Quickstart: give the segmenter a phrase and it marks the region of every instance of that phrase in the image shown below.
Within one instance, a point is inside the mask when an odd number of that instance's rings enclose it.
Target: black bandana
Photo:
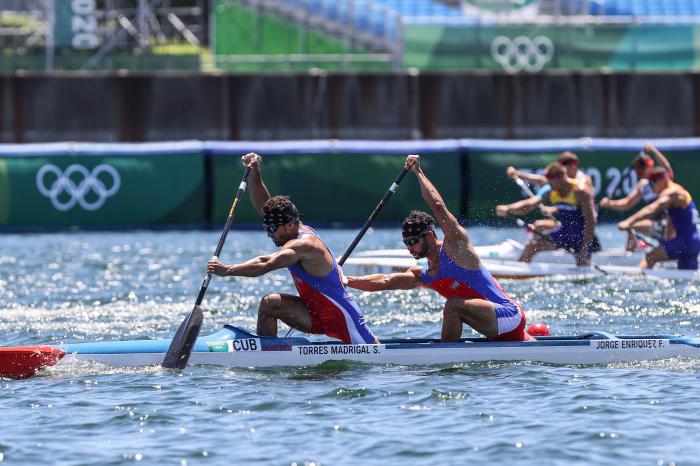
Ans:
[[[299,215],[296,211],[294,216],[288,213],[274,212],[268,213],[263,213],[263,225],[283,225],[295,221],[299,221]]]
[[[402,233],[404,237],[413,237],[418,236],[422,233],[426,232],[434,227],[433,226],[432,222],[427,224],[422,222],[412,222],[408,223],[404,223]]]

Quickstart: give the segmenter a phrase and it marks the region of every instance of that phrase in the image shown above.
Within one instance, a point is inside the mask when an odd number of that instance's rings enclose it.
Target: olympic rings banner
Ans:
[[[696,29],[695,25],[581,25],[543,26],[535,25],[513,26],[500,26],[484,24],[463,24],[449,25],[409,24],[405,27],[404,66],[426,70],[455,70],[482,69],[501,70],[511,73],[535,73],[548,69],[561,69],[656,70],[693,69],[700,54],[700,46],[695,42]]]
[[[0,225],[21,228],[108,227],[127,227],[157,225],[204,225],[205,208],[204,167],[201,145],[180,144],[165,146],[156,144],[134,145],[59,144],[0,147]]]
[[[602,197],[621,198],[634,189],[637,179],[629,168],[631,161],[648,141],[669,157],[677,179],[696,198],[700,198],[700,178],[694,176],[700,169],[700,139],[630,140],[581,138],[566,140],[500,140],[346,141],[327,140],[262,142],[201,142],[126,144],[0,144],[0,229],[41,230],[80,228],[194,227],[223,224],[242,174],[241,155],[252,151],[263,155],[265,180],[272,194],[290,194],[309,223],[324,226],[362,224],[404,164],[406,154],[415,153],[422,155],[422,165],[442,194],[451,211],[475,223],[496,222],[494,209],[497,204],[511,203],[524,197],[518,187],[507,178],[505,171],[510,164],[522,170],[540,171],[563,151],[570,150],[579,156],[581,167],[592,179],[599,201]],[[417,184],[408,180],[383,210],[376,224],[397,225],[410,210],[425,207]],[[247,199],[241,205],[236,224],[259,227],[260,218]],[[600,208],[599,217],[602,221],[618,219],[622,214]]]

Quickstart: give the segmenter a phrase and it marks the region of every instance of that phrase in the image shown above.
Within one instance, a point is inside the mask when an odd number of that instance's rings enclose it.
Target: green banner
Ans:
[[[471,152],[469,158],[469,172],[466,176],[470,194],[468,212],[470,221],[489,221],[495,219],[495,206],[499,204],[508,204],[526,198],[518,186],[506,176],[506,167],[513,166],[523,171],[542,172],[546,165],[557,160],[559,152],[532,154],[497,152]],[[626,151],[606,151],[577,152],[581,165],[581,169],[591,176],[596,192],[596,202],[606,196],[610,198],[622,198],[633,190],[637,182],[636,172],[630,169],[630,163],[637,153]],[[695,197],[700,197],[700,181],[694,174],[697,170],[700,151],[672,151],[664,152],[673,167],[676,181],[685,187]],[[623,213],[607,209],[599,209],[599,220],[606,221],[623,219],[635,210]],[[644,206],[640,201],[637,208]],[[537,186],[532,186],[534,192]]]
[[[156,225],[191,225],[204,223],[204,173],[201,153],[188,154],[123,156],[108,154],[99,156],[75,155],[36,157],[8,157],[0,160],[0,224],[15,227],[63,228],[71,226],[98,227]]]
[[[329,153],[325,154],[287,154],[263,155],[262,171],[264,180],[272,195],[289,195],[308,223],[320,223],[349,222],[364,223],[402,169],[406,159],[405,155]],[[461,204],[461,170],[459,153],[430,153],[422,157],[422,166],[440,191],[451,211],[457,214]],[[239,156],[218,156],[213,157],[214,208],[213,212],[214,222],[224,223],[243,171]],[[414,176],[409,174],[378,216],[378,221],[390,221],[399,223],[413,209],[428,210]],[[260,223],[260,219],[246,195],[239,212],[241,222]]]
[[[88,50],[97,48],[101,44],[101,39],[98,34],[97,7],[96,0],[53,0],[54,10],[54,46],[60,48],[69,48],[77,50]]]
[[[510,72],[529,72],[534,73],[547,69],[667,70],[682,69],[693,69],[700,54],[700,46],[695,39],[697,27],[693,25],[626,25],[498,26],[475,24],[471,25],[407,25],[405,32],[405,66],[428,70],[494,69]]]

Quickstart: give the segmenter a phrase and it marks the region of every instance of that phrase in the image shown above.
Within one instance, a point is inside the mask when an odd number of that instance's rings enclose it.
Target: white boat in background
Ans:
[[[654,269],[643,269],[636,266],[641,259],[642,252],[631,253],[614,249],[594,254],[593,259],[594,267],[577,267],[571,254],[564,251],[557,251],[538,254],[532,263],[517,262],[522,245],[516,241],[509,240],[497,245],[476,247],[484,265],[497,279],[525,279],[547,277],[566,279],[586,279],[605,275],[616,276],[632,276],[676,280],[700,280],[700,272],[693,270],[680,270],[673,268],[658,267]],[[415,260],[405,249],[388,249],[360,252],[346,261],[343,270],[346,275],[362,275],[376,273],[388,273],[405,270],[416,265],[421,266],[426,263],[425,259]],[[675,265],[669,261],[668,266]]]
[[[500,243],[492,245],[475,246],[476,251],[480,258],[485,259],[518,260],[522,253],[525,245],[513,239],[509,239]],[[603,265],[639,265],[644,253],[641,249],[630,253],[622,248],[610,248],[594,254],[594,262]],[[575,264],[575,260],[571,254],[563,250],[539,252],[535,257],[535,262]],[[385,249],[365,251],[355,253],[354,257],[387,257],[412,258],[406,248],[401,249]]]
[[[612,277],[617,276],[635,276],[658,279],[681,280],[700,280],[700,273],[696,270],[680,270],[673,268],[664,268],[644,269],[632,266],[600,265],[581,267],[567,264],[545,263],[527,263],[516,261],[487,259],[482,262],[495,278],[502,279],[524,279],[548,277],[567,279],[585,279],[606,276]]]
[[[394,271],[403,271],[410,267],[426,264],[424,260],[415,260],[406,249],[381,249],[358,252],[346,261],[343,268],[347,275],[359,275],[375,273],[388,273]],[[509,261],[516,262],[523,252],[524,244],[514,240],[509,239],[497,244],[475,247],[478,254],[483,261]],[[593,262],[599,265],[612,266],[638,266],[643,256],[644,252],[640,250],[633,252],[629,252],[621,248],[612,248],[593,254]],[[575,260],[572,254],[562,250],[544,252],[537,254],[533,263],[545,265],[544,269],[553,264],[575,266]]]

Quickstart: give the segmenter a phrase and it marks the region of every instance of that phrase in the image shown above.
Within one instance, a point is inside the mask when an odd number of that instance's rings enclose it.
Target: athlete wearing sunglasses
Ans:
[[[523,341],[533,339],[525,330],[525,315],[523,309],[505,293],[499,284],[483,266],[470,240],[467,232],[447,208],[440,194],[421,169],[419,155],[408,155],[405,168],[416,175],[423,198],[431,209],[435,217],[423,211],[413,210],[403,222],[402,235],[404,243],[414,258],[427,258],[427,265],[423,267],[414,267],[402,273],[368,275],[360,277],[347,277],[348,286],[367,291],[410,289],[422,286],[435,290],[447,299],[444,307],[441,338],[446,343],[460,340],[464,323],[490,339],[499,340]],[[436,218],[444,235],[443,241],[437,237],[434,226]]]
[[[255,208],[263,217],[263,227],[266,233],[280,249],[274,253],[257,257],[238,264],[226,265],[215,259],[208,263],[208,272],[221,276],[238,276],[257,277],[284,267],[290,271],[299,296],[272,292],[261,299],[258,310],[257,333],[261,336],[276,336],[279,320],[291,327],[307,333],[322,334],[353,344],[374,343],[378,341],[365,323],[363,315],[355,301],[348,295],[341,281],[340,269],[331,251],[312,228],[303,224],[298,209],[287,196],[271,196],[263,182],[260,167],[261,157],[251,152],[243,157],[244,165],[251,168],[249,187],[250,198]]]
[[[411,247],[415,245],[430,232],[434,229],[432,225],[427,227],[420,231],[417,235],[413,236],[404,237],[403,242],[407,247]]]

